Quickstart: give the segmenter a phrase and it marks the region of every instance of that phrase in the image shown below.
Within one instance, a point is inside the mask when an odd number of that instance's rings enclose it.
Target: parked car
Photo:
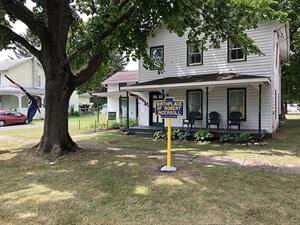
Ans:
[[[22,124],[27,123],[27,117],[23,114],[19,112],[7,110],[0,110],[0,127],[5,125],[18,124]]]
[[[287,107],[287,111],[293,113],[300,112],[300,108],[299,105],[291,103],[292,104],[288,104]]]

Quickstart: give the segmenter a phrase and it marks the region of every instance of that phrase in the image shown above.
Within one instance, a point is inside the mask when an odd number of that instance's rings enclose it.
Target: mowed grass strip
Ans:
[[[165,162],[148,157],[143,157],[133,154],[107,151],[99,146],[99,150],[84,150],[64,156],[58,160],[57,164],[50,166],[44,160],[28,155],[28,150],[23,150],[12,158],[0,162],[0,224],[110,224],[114,225],[133,224],[231,224],[297,224],[300,220],[299,212],[300,208],[300,175],[285,174],[220,165],[214,165],[185,161],[176,161],[179,170],[175,173],[169,174],[160,173],[159,168]]]

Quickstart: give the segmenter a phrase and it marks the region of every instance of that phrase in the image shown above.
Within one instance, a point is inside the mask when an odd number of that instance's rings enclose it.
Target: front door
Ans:
[[[149,94],[150,104],[150,108],[149,112],[150,114],[149,116],[150,120],[149,122],[150,126],[163,126],[163,121],[160,117],[156,115],[155,110],[156,105],[156,101],[161,100],[163,100],[163,94],[159,92],[150,92]]]

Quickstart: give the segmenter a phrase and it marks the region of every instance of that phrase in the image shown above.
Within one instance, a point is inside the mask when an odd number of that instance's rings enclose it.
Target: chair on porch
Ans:
[[[191,128],[193,128],[193,125],[195,129],[196,127],[195,122],[197,118],[197,117],[199,114],[199,112],[190,112],[187,117],[187,119],[183,119],[182,127],[183,129],[185,124],[186,125]]]
[[[213,111],[209,113],[208,127],[210,127],[212,125],[216,125],[217,127],[217,129],[219,129],[220,119],[220,114],[217,112]]]
[[[229,117],[227,123],[227,129],[232,128],[232,126],[237,126],[240,131],[240,126],[242,118],[242,113],[235,111],[233,113],[232,111],[229,115]]]

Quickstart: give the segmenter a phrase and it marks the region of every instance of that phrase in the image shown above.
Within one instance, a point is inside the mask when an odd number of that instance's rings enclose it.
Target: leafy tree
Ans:
[[[282,70],[282,79],[283,99],[285,103],[290,102],[300,102],[300,2],[297,0],[291,0],[289,1],[282,1],[282,7],[288,12],[288,16],[290,23],[291,55],[289,61],[283,65]]]
[[[104,88],[101,83],[102,81],[116,72],[124,70],[125,66],[127,65],[127,61],[122,55],[115,53],[113,53],[107,62],[102,64],[102,65],[92,76],[88,81],[76,88],[79,94],[83,93],[92,92],[100,92]]]
[[[179,0],[109,0],[32,0],[36,5],[32,11],[25,6],[25,0],[0,0],[0,48],[7,48],[13,43],[18,43],[22,45],[38,58],[44,68],[46,79],[46,111],[43,135],[37,149],[42,153],[51,153],[55,157],[75,149],[76,145],[71,138],[68,132],[68,101],[75,88],[87,82],[97,70],[107,63],[112,52],[125,53],[136,59],[143,57],[145,68],[154,67],[161,69],[161,65],[150,59],[147,49],[147,37],[154,34],[155,30],[164,24],[170,31],[181,36],[188,31],[190,40],[208,44],[209,47],[217,47],[229,38],[244,45],[249,53],[260,53],[259,49],[254,45],[252,40],[245,34],[245,30],[257,27],[257,22],[285,16],[273,9],[274,0]],[[41,43],[41,49],[36,48],[23,37],[11,29],[10,22],[18,20],[24,22],[32,33],[37,36]],[[84,24],[80,16],[85,15],[90,19]]]
[[[20,43],[16,42],[14,48],[13,46],[13,50],[17,58],[28,57],[30,57],[34,55],[26,48],[22,45]],[[21,35],[24,39],[33,46],[38,49],[40,49],[41,45],[40,41],[37,37],[37,36],[32,33],[29,29],[27,29],[25,34]]]

